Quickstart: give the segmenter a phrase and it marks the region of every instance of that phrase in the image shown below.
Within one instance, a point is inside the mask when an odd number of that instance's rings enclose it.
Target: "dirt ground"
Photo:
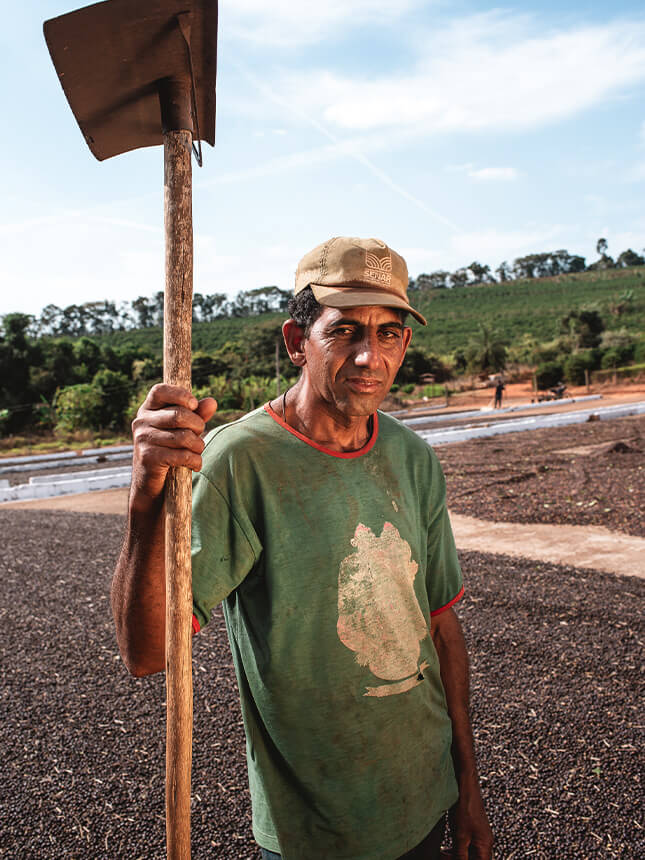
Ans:
[[[596,525],[637,536],[645,537],[645,420],[642,416],[523,432],[471,440],[456,444],[439,446],[436,450],[446,475],[448,503],[453,512],[496,522]]]
[[[472,660],[472,709],[483,790],[496,838],[496,860],[602,860],[645,856],[641,773],[637,751],[642,748],[642,701],[643,581],[502,556],[462,552],[467,594],[458,606]],[[123,516],[4,509],[0,514],[4,550],[0,558],[0,659],[3,669],[0,690],[0,744],[4,752],[0,792],[0,856],[44,860],[76,858],[160,858],[164,857],[164,677],[130,678],[119,659],[109,605],[109,583],[123,529]],[[194,735],[192,829],[193,857],[238,860],[260,856],[252,840],[241,719],[230,655],[220,611],[194,641]]]
[[[567,386],[567,398],[576,399],[590,395],[601,395],[603,405],[613,405],[619,403],[627,403],[645,399],[645,383],[639,382],[626,382],[614,385],[609,383],[592,386],[587,390],[586,386]],[[451,409],[492,408],[494,404],[494,388],[484,388],[471,391],[460,392],[451,395],[449,404]],[[537,399],[530,382],[506,383],[503,395],[503,407],[527,403]],[[436,399],[428,403],[435,405],[441,403],[442,399]],[[560,405],[560,408],[572,408]],[[558,400],[551,403],[558,404]]]
[[[164,678],[129,678],[118,656],[109,606],[109,584],[124,525],[126,490],[55,500],[71,506],[85,505],[84,513],[44,510],[51,502],[24,503],[31,511],[0,507],[3,552],[0,556],[0,658],[4,670],[0,694],[0,743],[4,751],[0,798],[0,856],[32,858],[162,858],[164,854]],[[484,794],[496,838],[496,860],[602,860],[645,856],[642,777],[638,752],[643,745],[642,707],[645,580],[539,560],[492,553],[461,550],[467,593],[458,606],[471,656],[473,721]],[[595,526],[643,537],[643,418],[597,422],[441,446],[437,450],[446,472],[450,508],[459,515],[521,524]],[[194,643],[193,857],[238,859],[259,857],[252,838],[241,717],[229,651],[219,610]],[[516,545],[527,548],[518,527]]]

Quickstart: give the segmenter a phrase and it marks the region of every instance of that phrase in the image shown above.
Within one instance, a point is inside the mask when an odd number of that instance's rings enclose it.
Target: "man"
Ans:
[[[450,810],[455,857],[490,859],[492,838],[481,799],[468,714],[468,660],[459,624],[451,607],[464,592],[445,503],[445,482],[434,453],[418,436],[378,410],[404,358],[412,331],[403,323],[407,311],[425,325],[423,317],[408,304],[406,262],[379,240],[335,238],[314,249],[301,260],[283,334],[288,354],[302,374],[285,395],[229,425],[216,429],[203,444],[200,435],[216,407],[211,398],[199,402],[188,392],[162,385],[153,387],[133,424],[135,442],[129,524],[113,585],[113,605],[120,648],[129,670],[139,676],[164,669],[163,488],[168,466],[187,466],[196,472],[193,495],[193,587],[195,632],[208,622],[212,609],[222,601],[239,685],[246,736],[254,834],[264,857],[291,860],[386,860],[439,857],[446,810]]]
[[[496,382],[495,389],[494,408],[501,408],[502,404],[503,393],[505,386],[502,377],[498,377]]]

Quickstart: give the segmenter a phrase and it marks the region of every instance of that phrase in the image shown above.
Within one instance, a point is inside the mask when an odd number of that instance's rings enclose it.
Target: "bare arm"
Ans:
[[[138,676],[151,674],[165,669],[165,566],[163,501],[166,476],[170,466],[183,466],[196,471],[201,468],[201,455],[204,445],[201,438],[206,422],[215,413],[216,403],[211,397],[199,402],[190,392],[174,386],[157,385],[152,388],[133,423],[133,466],[126,534],[112,583],[112,605],[118,643],[124,662],[131,673]]]
[[[451,608],[433,617],[431,633],[440,662],[440,670],[453,730],[452,754],[460,795],[459,800],[451,812],[450,817],[453,842],[453,858],[487,860],[491,859],[493,838],[482,801],[469,714],[469,664],[467,652],[459,620]]]

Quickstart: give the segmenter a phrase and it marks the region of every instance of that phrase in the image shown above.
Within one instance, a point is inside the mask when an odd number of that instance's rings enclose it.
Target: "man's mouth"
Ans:
[[[372,393],[378,390],[382,385],[382,380],[374,378],[360,377],[349,377],[347,380],[348,385],[353,390],[359,393]]]

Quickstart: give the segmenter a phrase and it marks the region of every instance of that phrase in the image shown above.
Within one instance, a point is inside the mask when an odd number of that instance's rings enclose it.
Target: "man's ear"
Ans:
[[[283,324],[282,329],[285,345],[291,361],[295,365],[301,367],[306,364],[306,358],[304,350],[304,346],[306,339],[304,329],[300,326],[292,319],[288,319]]]

